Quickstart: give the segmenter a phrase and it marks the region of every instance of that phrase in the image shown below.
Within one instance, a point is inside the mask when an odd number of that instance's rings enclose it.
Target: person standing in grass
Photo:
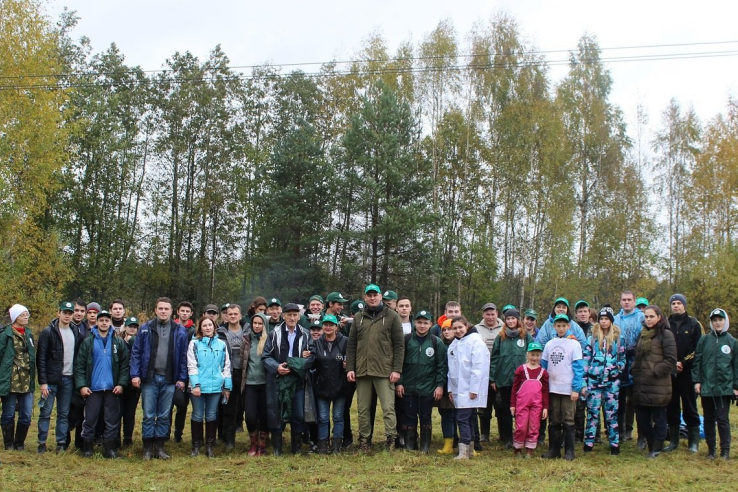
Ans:
[[[490,352],[475,328],[471,326],[463,315],[452,318],[452,324],[457,338],[450,346],[448,350],[448,361],[449,367],[448,380],[449,398],[455,405],[459,430],[459,453],[454,459],[469,459],[472,455],[473,449],[470,444],[473,438],[473,421],[477,408],[482,408],[486,406],[489,384],[489,367]]]
[[[643,432],[647,443],[650,458],[656,458],[662,451],[667,429],[667,409],[672,397],[672,374],[676,371],[677,351],[674,336],[669,328],[669,323],[658,306],[651,305],[644,310],[645,321],[637,342],[631,372],[633,379],[633,400],[639,432]]]
[[[593,448],[603,405],[605,413],[605,426],[608,430],[608,436],[611,455],[618,455],[620,450],[619,444],[618,413],[620,374],[625,364],[625,346],[619,327],[613,323],[614,319],[614,311],[607,305],[599,311],[599,323],[594,325],[584,350],[584,376],[586,388],[587,423],[584,438],[584,452],[591,452]]]
[[[441,427],[444,440],[444,447],[436,452],[440,454],[453,454],[453,449],[458,445],[453,442],[458,441],[458,437],[456,423],[456,410],[448,395],[448,380],[444,389],[444,394],[439,401],[438,406],[439,413],[441,417]],[[446,353],[448,353],[448,348],[456,338],[451,319],[447,319],[441,324],[442,341],[446,348]]]
[[[141,394],[140,389],[135,388],[129,383],[121,398],[121,410],[123,439],[122,446],[131,446],[133,443],[132,438],[135,425],[136,412]],[[119,336],[125,341],[130,355],[140,323],[138,317],[128,317],[125,321],[125,331]]]
[[[738,397],[738,343],[734,337],[728,333],[729,319],[724,309],[716,308],[710,314],[710,333],[701,337],[697,345],[691,376],[694,382],[694,390],[701,398],[704,415],[705,440],[708,446],[708,459],[715,459],[716,445],[716,434],[715,427],[716,421],[720,439],[720,457],[727,460],[730,454],[731,436],[729,417],[730,406],[734,397]]]
[[[500,423],[500,438],[507,449],[513,448],[513,426],[511,409],[512,390],[513,382],[516,369],[525,363],[528,345],[534,341],[520,321],[520,314],[517,309],[511,308],[504,313],[505,324],[494,344],[490,358],[490,368],[489,377],[491,388],[500,398],[499,411],[497,417]]]
[[[266,444],[268,435],[267,412],[266,377],[265,369],[262,363],[262,356],[268,336],[267,331],[268,321],[266,316],[261,313],[255,313],[249,320],[250,329],[245,332],[241,350],[242,362],[241,392],[243,396],[246,424],[250,439],[249,456],[261,456],[265,454]]]
[[[540,365],[543,348],[538,342],[529,342],[527,350],[527,362],[516,369],[514,378],[510,411],[515,417],[516,427],[513,444],[516,456],[520,456],[524,447],[526,451],[525,459],[531,458],[538,444],[538,434],[541,423],[548,417],[549,397],[549,387],[548,374]]]

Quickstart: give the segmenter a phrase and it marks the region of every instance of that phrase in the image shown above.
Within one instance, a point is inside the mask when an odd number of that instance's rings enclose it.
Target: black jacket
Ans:
[[[348,390],[348,385],[344,363],[346,359],[346,351],[348,342],[348,338],[337,331],[336,338],[332,344],[331,350],[328,349],[328,343],[323,335],[314,342],[313,348],[313,352],[315,356],[314,368],[315,370],[313,388],[316,397],[330,400],[344,396]]]
[[[671,314],[668,319],[671,331],[675,338],[677,350],[677,362],[682,362],[684,368],[683,373],[690,377],[692,364],[694,360],[696,347],[702,334],[702,325],[694,318],[690,316],[686,313],[682,315]]]
[[[39,336],[37,346],[36,359],[37,375],[39,384],[49,384],[56,385],[61,383],[62,377],[64,358],[64,346],[62,336],[58,326],[59,321],[58,318],[52,321],[49,326],[44,329]],[[77,327],[73,322],[70,326],[75,339],[74,358],[75,360],[78,354],[79,348],[84,338],[79,332]]]

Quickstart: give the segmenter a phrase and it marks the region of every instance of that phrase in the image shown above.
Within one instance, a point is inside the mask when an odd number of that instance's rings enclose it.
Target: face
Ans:
[[[322,326],[322,331],[327,335],[331,335],[335,333],[337,329],[337,325],[333,323],[329,322],[325,322]]]
[[[606,330],[610,329],[611,325],[612,327],[612,323],[609,318],[609,317],[604,316],[599,319],[599,323],[601,327],[602,328]]]
[[[187,306],[180,306],[177,312],[180,321],[185,322],[189,320],[191,318],[192,314],[192,310]]]
[[[644,312],[645,319],[645,323],[648,328],[654,328],[661,319],[654,310],[650,309],[646,309]]]
[[[397,300],[393,300],[391,299],[385,301],[389,308],[396,311],[397,309]]]
[[[415,327],[416,331],[419,336],[425,336],[429,331],[432,325],[431,321],[424,318],[418,318],[415,322]]]
[[[267,308],[266,305],[260,304],[262,305],[258,305],[255,309],[255,313],[259,313],[263,314],[266,313]]]
[[[492,327],[498,325],[498,313],[496,309],[488,309],[483,312],[483,320],[485,325]]]
[[[676,300],[672,302],[671,303],[671,309],[672,313],[679,315],[680,314],[684,314],[686,310],[684,304],[680,301]]]
[[[234,325],[239,323],[241,318],[241,314],[240,309],[236,308],[229,308],[227,311],[227,320],[229,324]]]
[[[451,318],[462,315],[460,306],[455,306],[453,307],[447,307],[445,311],[445,314],[447,318]]]
[[[621,294],[620,303],[622,309],[626,312],[631,312],[634,308],[635,300],[633,294],[624,293],[626,294]]]
[[[641,305],[637,307],[639,308],[638,309],[643,312],[643,310],[644,312],[647,306],[645,305]]]
[[[264,328],[264,321],[259,317],[254,317],[251,322],[251,328],[254,333],[259,333],[263,332]]]
[[[401,318],[405,319],[409,317],[411,310],[411,302],[407,299],[403,299],[397,302],[397,311]]]
[[[559,337],[563,337],[565,335],[569,328],[569,323],[566,322],[562,320],[558,320],[554,325],[555,330],[557,334]]]
[[[108,331],[109,330],[112,323],[111,319],[107,317],[104,317],[97,319],[97,328],[101,335],[105,335]]]
[[[136,335],[138,331],[139,325],[131,324],[133,325],[129,325],[125,328],[127,336],[134,336]]]
[[[164,322],[171,318],[172,312],[173,310],[171,304],[167,302],[160,301],[156,306],[155,310],[158,320]]]
[[[322,313],[323,305],[320,301],[316,300],[311,300],[309,304],[309,311],[314,314],[318,314]]]
[[[540,365],[540,363],[542,352],[535,350],[536,351],[527,352],[527,359],[530,364],[536,366],[536,365]]]
[[[365,294],[364,298],[367,305],[372,308],[375,308],[379,306],[382,300],[382,296],[379,292],[371,291]]]
[[[71,323],[73,316],[73,311],[60,311],[58,314],[59,319],[61,323],[65,325],[69,325]]]
[[[556,304],[554,308],[554,312],[557,314],[567,314],[567,306],[562,303],[558,303],[560,304]]]
[[[589,321],[590,315],[589,308],[587,307],[580,307],[580,308],[576,310],[576,316],[578,321],[581,322],[585,323]]]
[[[526,316],[523,321],[523,323],[526,328],[526,330],[531,332],[535,330],[536,326],[536,321],[533,317]]]
[[[28,325],[30,318],[30,313],[27,311],[25,311],[17,317],[15,322],[14,323],[20,326],[24,327]]]
[[[455,331],[453,327],[449,326],[441,329],[442,338],[446,340],[453,340],[455,337]]]
[[[457,338],[461,338],[467,333],[468,329],[465,323],[461,322],[462,321],[458,321],[454,323],[453,322],[452,326],[455,332],[456,339]]]
[[[213,336],[215,329],[214,322],[208,318],[207,318],[202,321],[201,326],[201,332],[203,336],[209,338]]]
[[[267,307],[267,312],[272,320],[273,321],[279,321],[280,318],[282,313],[282,309],[281,306],[274,304],[274,305]]]
[[[91,327],[95,325],[97,321],[97,311],[92,310],[87,312],[87,321],[89,326]]]
[[[204,313],[204,317],[209,319],[214,322],[217,318],[218,316],[218,312],[215,310],[209,310]]]
[[[505,320],[506,326],[510,328],[516,328],[518,323],[518,319],[516,317],[512,316],[508,316]]]
[[[317,329],[311,328],[310,332],[312,340],[317,340],[322,335],[323,331],[323,329]]]
[[[299,312],[291,311],[283,314],[283,318],[288,328],[295,328],[298,322],[300,317]]]
[[[117,319],[123,318],[125,315],[125,308],[122,304],[118,303],[113,303],[110,309],[111,315]]]
[[[328,306],[327,311],[335,315],[339,315],[341,314],[343,309],[343,305],[339,302],[331,302]]]
[[[723,331],[725,324],[725,319],[721,317],[717,316],[711,319],[712,325],[716,332],[720,332]]]
[[[85,317],[87,311],[86,310],[86,306],[76,305],[75,304],[73,316],[72,318],[75,323],[78,323],[82,321]]]

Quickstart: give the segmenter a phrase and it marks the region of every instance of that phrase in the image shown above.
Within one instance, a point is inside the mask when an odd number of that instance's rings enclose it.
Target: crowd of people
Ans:
[[[290,453],[337,454],[355,447],[362,453],[372,450],[377,403],[381,407],[384,432],[383,448],[429,453],[432,445],[434,407],[440,414],[443,447],[436,452],[469,460],[491,439],[491,417],[496,415],[498,440],[517,457],[530,458],[549,434],[549,446],[543,457],[574,459],[577,442],[586,455],[606,438],[610,455],[619,455],[622,444],[635,438],[650,459],[678,448],[684,420],[689,452],[699,451],[700,423],[696,396],[701,398],[708,458],[717,458],[716,425],[720,438],[719,456],[728,460],[730,451],[729,409],[738,393],[738,343],[729,333],[729,315],[720,307],[710,312],[708,329],[687,313],[687,299],[679,293],[670,297],[670,315],[629,291],[621,292],[619,313],[607,305],[597,310],[581,299],[572,308],[566,297],[556,299],[548,316],[490,302],[482,306],[479,324],[469,324],[458,302],[448,301],[440,318],[425,310],[413,311],[410,299],[368,284],[361,299],[351,302],[338,292],[310,297],[306,306],[258,296],[243,313],[240,304],[206,305],[197,319],[191,302],[157,298],[153,317],[145,322],[126,314],[126,304],[118,298],[104,309],[96,302],[61,302],[57,317],[33,340],[28,309],[17,303],[8,310],[11,323],[0,331],[1,425],[5,450],[23,450],[31,424],[36,382],[39,386],[37,453],[46,453],[52,410],[56,407],[55,450],[59,454],[77,448],[88,458],[99,445],[104,458],[118,458],[119,448],[132,445],[139,401],[142,415],[143,460],[171,458],[164,448],[171,435],[181,443],[190,404],[191,455],[214,457],[219,440],[231,452],[245,421],[250,456],[283,454],[283,432],[289,427]],[[359,424],[353,429],[349,412],[355,400]]]

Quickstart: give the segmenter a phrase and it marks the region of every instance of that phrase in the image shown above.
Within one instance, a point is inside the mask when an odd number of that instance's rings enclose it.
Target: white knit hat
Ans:
[[[18,317],[25,312],[28,312],[28,309],[24,306],[19,304],[15,304],[9,309],[10,319],[11,317],[11,322],[15,322]]]

